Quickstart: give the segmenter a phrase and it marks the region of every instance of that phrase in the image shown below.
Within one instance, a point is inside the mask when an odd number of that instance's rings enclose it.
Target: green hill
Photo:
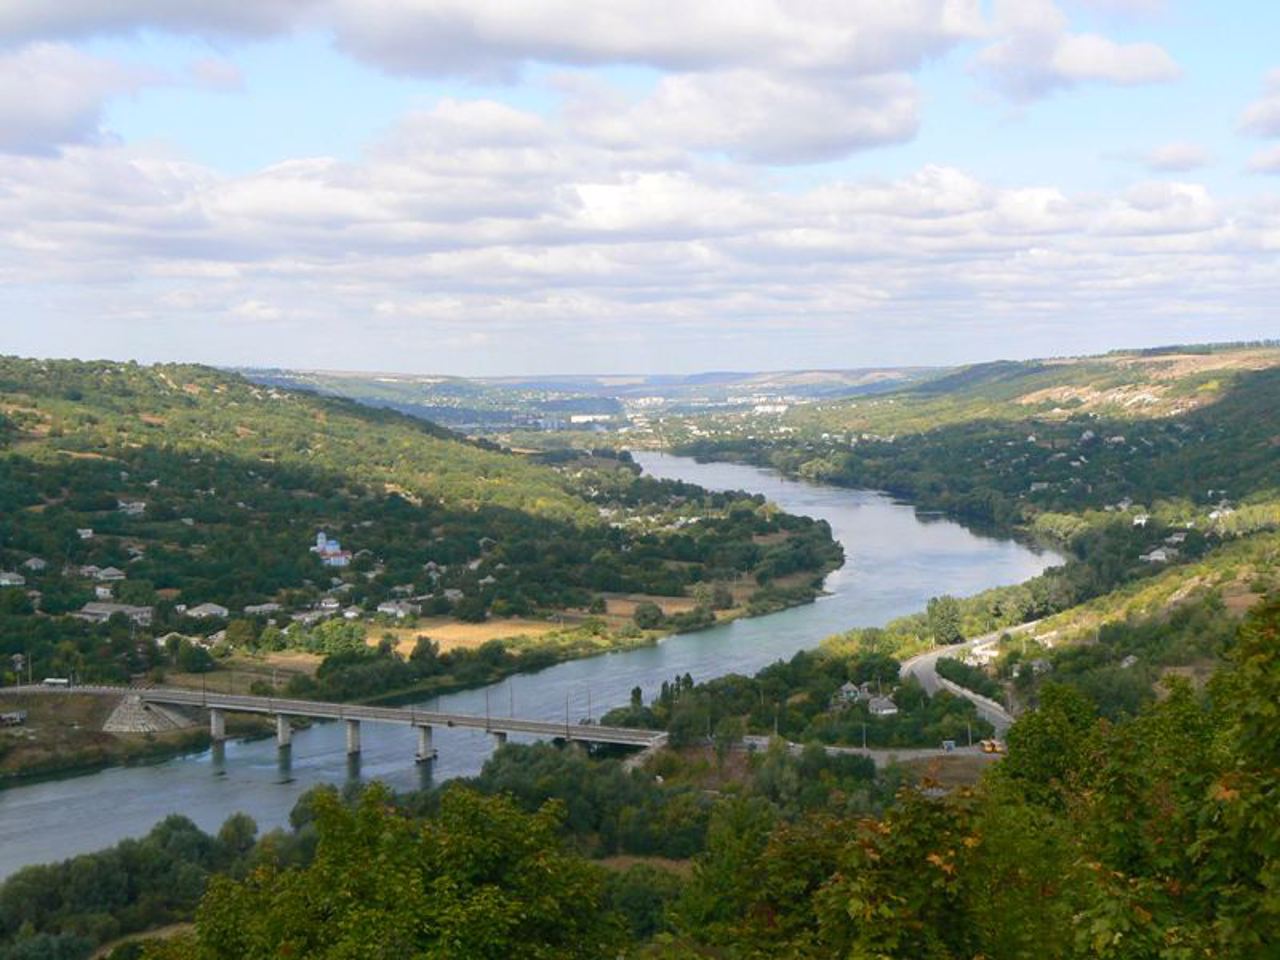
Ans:
[[[297,613],[310,621],[343,608],[366,620],[380,603],[401,600],[424,612],[473,620],[589,606],[602,591],[684,597],[701,584],[750,578],[763,587],[776,577],[826,570],[840,553],[825,525],[771,511],[760,499],[643,478],[627,457],[562,456],[554,465],[471,442],[427,422],[345,401],[265,387],[207,367],[0,359],[0,570],[27,581],[0,592],[0,653],[34,656],[37,670],[118,679],[163,661],[163,653],[125,624],[96,626],[66,617],[91,601],[123,603],[153,612],[144,633],[208,633],[253,604],[279,603],[278,619]],[[327,566],[315,549],[317,530],[340,542]],[[227,608],[197,622],[182,610],[202,603]]]
[[[879,488],[973,521],[1005,527],[1031,523],[1044,512],[1077,512],[1127,501],[1151,508],[1159,500],[1181,498],[1201,503],[1275,498],[1280,445],[1273,412],[1280,407],[1280,350],[1270,346],[1121,354],[1075,360],[983,364],[954,372],[912,389],[872,399],[800,406],[781,418],[703,418],[664,425],[666,443],[697,456],[750,459],[805,477],[844,485]]]

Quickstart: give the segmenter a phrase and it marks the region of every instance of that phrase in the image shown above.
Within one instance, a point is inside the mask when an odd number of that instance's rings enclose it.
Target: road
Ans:
[[[901,678],[914,677],[931,696],[944,688],[973,702],[980,716],[992,723],[998,737],[1002,737],[1015,720],[1000,704],[948,681],[937,673],[937,661],[945,656],[960,660],[966,652],[995,643],[1006,634],[1015,636],[1033,629],[1040,621],[1036,620],[1014,627],[1003,629],[977,637],[959,644],[939,647],[910,658],[902,663],[900,674]]]
[[[952,750],[945,750],[941,748],[868,748],[828,745],[823,747],[828,755],[855,755],[870,757],[879,769],[892,763],[934,758],[971,756],[990,761],[998,760],[1001,755],[984,753],[979,746],[959,746]],[[749,735],[743,738],[743,744],[749,749],[760,751],[766,750],[772,738],[767,736]],[[805,745],[788,741],[787,746],[792,753],[800,753]]]

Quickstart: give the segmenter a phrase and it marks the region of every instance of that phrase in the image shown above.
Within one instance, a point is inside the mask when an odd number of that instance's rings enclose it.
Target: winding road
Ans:
[[[1003,737],[1015,719],[1003,706],[992,700],[942,677],[937,672],[937,661],[945,657],[959,659],[963,654],[995,643],[1006,634],[1016,636],[1032,629],[1041,621],[1037,620],[985,634],[959,644],[938,647],[910,658],[901,664],[900,678],[915,677],[927,693],[931,696],[944,689],[973,703],[980,716],[992,723],[998,737]]]

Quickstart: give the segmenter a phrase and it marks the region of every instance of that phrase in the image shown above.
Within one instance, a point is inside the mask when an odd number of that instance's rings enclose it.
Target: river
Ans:
[[[741,489],[763,494],[786,511],[827,520],[845,549],[846,565],[827,576],[826,595],[813,604],[668,639],[652,647],[569,662],[483,688],[438,697],[420,704],[424,709],[557,720],[583,718],[625,703],[637,684],[650,699],[664,680],[689,672],[696,681],[731,672],[750,673],[853,626],[872,626],[923,608],[929,597],[942,594],[964,595],[1030,578],[1061,558],[1014,542],[979,536],[948,520],[918,516],[913,509],[881,494],[792,481],[756,467],[696,461],[657,453],[640,453],[635,458],[652,476],[685,480],[713,489]],[[430,765],[414,765],[415,734],[409,728],[365,723],[359,764],[348,762],[341,725],[319,724],[295,734],[292,749],[281,755],[273,740],[228,743],[217,748],[147,766],[120,768],[0,790],[0,878],[30,863],[48,862],[106,847],[126,837],[142,835],[167,814],[180,813],[212,831],[232,812],[245,811],[264,829],[282,825],[299,795],[316,784],[379,779],[398,789],[413,789],[429,781],[476,774],[493,748],[483,731],[435,730],[439,759]]]

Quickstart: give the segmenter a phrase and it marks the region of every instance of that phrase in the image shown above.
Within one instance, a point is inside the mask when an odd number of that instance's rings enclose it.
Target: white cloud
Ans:
[[[1150,16],[1164,12],[1168,6],[1168,0],[1080,0],[1084,5],[1108,13],[1126,16]]]
[[[572,127],[488,101],[453,100],[411,115],[358,163],[319,158],[288,161],[251,175],[229,176],[118,146],[70,147],[57,156],[0,156],[0,280],[10,292],[12,318],[80,329],[77,350],[249,362],[457,370],[486,362],[497,342],[511,365],[548,368],[669,367],[674,356],[705,368],[709,356],[749,364],[751,359],[714,346],[726,333],[780,365],[851,362],[867,336],[939,360],[960,339],[980,353],[1005,353],[1007,323],[1036,321],[1056,336],[1140,339],[1141,326],[1205,306],[1206,323],[1261,324],[1280,292],[1280,205],[1220,201],[1199,184],[1152,182],[1115,194],[1073,194],[1037,181],[999,187],[953,167],[934,165],[891,180],[847,180],[786,192],[750,169],[702,161],[657,145],[615,146],[584,139]],[[38,291],[39,307],[21,307],[25,290]]]
[[[149,28],[169,32],[210,36],[261,36],[289,29],[327,0],[156,0],[51,0],[47,2],[25,2],[10,0],[0,5],[0,44],[14,45],[42,39],[71,39],[107,34],[126,34]]]
[[[577,0],[434,0],[430,3],[408,3],[403,0],[332,0],[339,44],[346,50],[393,71],[431,75],[454,74],[501,75],[531,61],[566,65],[639,64],[681,72],[748,67],[784,70],[820,70],[843,74],[875,74],[910,69],[981,32],[982,22],[978,0],[899,0],[891,5],[876,0],[613,0],[607,3],[582,3]]]
[[[979,73],[987,77],[996,89],[1012,100],[1026,102],[1084,83],[1103,83],[1126,86],[1165,82],[1179,78],[1181,70],[1169,54],[1156,44],[1145,42],[1122,44],[1097,34],[1070,34],[1065,14],[1050,0],[996,0],[994,11],[994,34],[998,39],[979,53],[974,63]]]
[[[620,109],[615,98],[596,96],[579,99],[568,107],[571,120],[580,132],[602,143],[633,146],[645,143],[661,143],[684,148],[721,151],[741,160],[766,163],[801,163],[838,158],[856,150],[906,141],[915,137],[919,123],[919,97],[913,80],[904,73],[853,78],[805,77],[745,70],[665,76],[650,96]]]
[[[1223,215],[1205,187],[1195,184],[1163,182],[1151,182],[1134,186],[1120,196],[1113,199],[1095,223],[1096,229],[1102,233],[1127,236],[1193,234],[1225,225]]]
[[[1269,174],[1280,174],[1280,145],[1256,152],[1249,160],[1248,168],[1251,172]]]
[[[1152,172],[1184,172],[1204,167],[1212,162],[1212,156],[1208,150],[1200,144],[1184,141],[1178,141],[1160,145],[1146,152],[1141,159],[1143,164]]]
[[[29,46],[17,52],[0,55],[0,151],[23,153],[45,153],[67,144],[92,142],[99,138],[102,109],[106,100],[113,96],[133,91],[153,78],[114,62],[90,56],[64,45],[42,43]]]
[[[1240,121],[1240,126],[1243,132],[1265,137],[1280,136],[1280,69],[1270,71],[1265,80],[1263,95],[1247,107]]]

